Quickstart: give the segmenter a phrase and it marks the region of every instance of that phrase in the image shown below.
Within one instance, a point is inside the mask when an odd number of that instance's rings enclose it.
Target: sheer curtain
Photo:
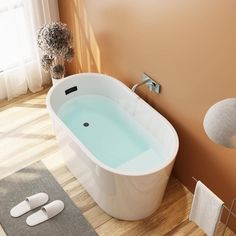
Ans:
[[[41,68],[39,51],[37,45],[37,33],[39,29],[43,24],[59,20],[58,5],[57,0],[0,0],[0,30],[1,34],[0,41],[0,100],[7,98],[9,99],[25,93],[29,90],[35,92],[42,90],[42,85],[50,82],[49,75],[45,73]]]

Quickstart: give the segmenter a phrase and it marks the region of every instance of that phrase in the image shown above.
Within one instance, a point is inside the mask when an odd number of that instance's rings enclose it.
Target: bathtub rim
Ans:
[[[91,160],[99,167],[104,169],[109,172],[117,174],[117,175],[133,177],[141,176],[145,176],[154,174],[170,165],[175,159],[179,149],[179,139],[176,131],[172,124],[161,114],[139,96],[135,93],[132,93],[131,89],[127,86],[121,81],[111,76],[105,74],[99,73],[81,73],[77,74],[71,75],[62,79],[57,83],[50,88],[47,94],[46,98],[46,102],[47,108],[51,117],[63,127],[68,133],[68,134],[72,139]],[[52,95],[54,90],[64,82],[65,80],[75,78],[73,77],[84,76],[82,75],[91,76],[103,76],[107,78],[111,79],[118,83],[131,93],[134,96],[146,105],[152,110],[157,113],[157,114],[164,122],[168,127],[174,135],[175,143],[175,148],[172,154],[164,164],[154,168],[145,171],[135,172],[137,171],[132,171],[119,170],[111,167],[105,164],[96,158],[94,154],[79,140],[74,134],[64,123],[57,115],[51,105],[50,99]]]

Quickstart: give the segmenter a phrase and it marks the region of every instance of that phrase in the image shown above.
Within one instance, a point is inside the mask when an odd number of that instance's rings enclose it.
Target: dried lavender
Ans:
[[[53,58],[49,58],[51,57],[46,54],[42,56],[41,61],[41,65],[42,67],[45,71],[49,71],[53,61]]]
[[[72,34],[68,29],[66,25],[60,22],[52,22],[41,27],[38,34],[37,43],[39,47],[43,52],[43,56],[41,60],[41,64],[44,70],[48,71],[50,70],[53,78],[58,79],[62,78],[65,72],[64,65],[64,61],[69,62],[71,61],[74,55],[74,50],[72,47]]]
[[[65,70],[64,65],[58,64],[52,67],[52,71],[50,72],[55,76],[52,78],[56,79],[60,79],[64,77],[64,74]]]
[[[69,49],[68,47],[68,50],[65,55],[64,58],[67,62],[69,62],[73,59],[74,55],[74,50],[71,46]]]

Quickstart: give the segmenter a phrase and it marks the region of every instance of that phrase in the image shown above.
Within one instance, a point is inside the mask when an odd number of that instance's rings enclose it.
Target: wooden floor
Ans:
[[[105,235],[109,236],[118,235],[137,236],[141,235],[170,236],[174,235],[179,236],[191,235],[195,236],[205,235],[195,224],[188,221],[188,216],[192,200],[192,194],[175,178],[171,177],[161,206],[153,215],[146,219],[141,221],[131,222],[118,220],[111,217],[101,210],[80,184],[78,180],[74,178],[64,165],[62,157],[52,130],[51,122],[47,113],[45,102],[47,90],[40,92],[40,93],[22,97],[10,103],[1,103],[5,106],[0,107],[0,179],[41,159],[60,184],[79,208],[90,223],[96,230],[99,235]],[[223,223],[218,229],[217,235],[222,235]],[[227,229],[226,235],[230,236],[235,235],[231,231]],[[0,236],[5,235],[0,226]]]

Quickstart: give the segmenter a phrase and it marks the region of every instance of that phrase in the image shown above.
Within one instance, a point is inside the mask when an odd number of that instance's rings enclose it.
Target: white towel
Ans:
[[[223,206],[224,202],[220,199],[210,190],[200,181],[198,181],[196,185],[196,186],[193,199],[191,211],[189,217],[190,220],[195,222],[208,236],[214,236],[222,213]]]

